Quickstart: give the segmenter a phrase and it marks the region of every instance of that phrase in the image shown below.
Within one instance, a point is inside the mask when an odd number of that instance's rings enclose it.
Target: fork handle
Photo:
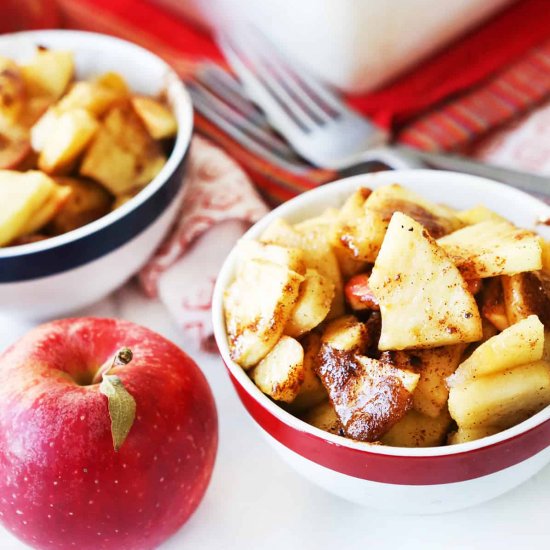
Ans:
[[[548,200],[550,196],[550,178],[530,173],[500,167],[475,161],[456,155],[427,152],[402,146],[377,148],[362,154],[360,162],[341,171],[347,175],[352,175],[372,171],[375,161],[381,162],[392,169],[421,168],[431,167],[437,169],[457,171],[488,178],[498,181]]]

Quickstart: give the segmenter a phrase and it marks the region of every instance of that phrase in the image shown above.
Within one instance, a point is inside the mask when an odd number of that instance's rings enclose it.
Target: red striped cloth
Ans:
[[[393,127],[396,140],[420,148],[434,150],[463,150],[488,132],[527,112],[550,96],[550,11],[547,0],[521,0],[495,18],[384,89],[361,97],[350,98],[351,104],[375,120]],[[162,56],[183,76],[192,74],[196,64],[206,57],[223,64],[221,54],[210,37],[156,5],[140,0],[58,0],[66,26],[112,34],[134,41]],[[305,175],[298,175],[277,168],[244,149],[204,118],[196,115],[196,129],[227,150],[244,168],[271,203],[279,203],[299,193],[337,177],[336,172],[311,168]]]
[[[460,97],[421,117],[403,129],[398,135],[398,141],[411,146],[428,150],[453,150],[463,148],[485,133],[505,123],[530,110],[550,96],[550,40],[530,51],[506,69],[487,81],[484,85],[469,92]]]

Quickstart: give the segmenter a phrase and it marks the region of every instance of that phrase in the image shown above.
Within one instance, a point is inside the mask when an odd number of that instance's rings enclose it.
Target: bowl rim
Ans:
[[[218,275],[212,298],[212,317],[214,333],[219,352],[227,368],[240,387],[262,407],[286,425],[300,432],[304,432],[331,444],[378,455],[421,458],[464,454],[496,445],[505,441],[514,439],[550,420],[550,405],[523,422],[496,434],[473,441],[460,444],[420,448],[393,447],[352,440],[317,428],[296,417],[279,406],[257,388],[244,369],[231,360],[226,333],[223,306],[223,296],[225,288],[232,278],[237,260],[237,252],[235,246],[226,258]],[[550,206],[536,198],[524,192],[499,182],[477,176],[456,172],[425,169],[407,169],[356,175],[338,180],[306,192],[280,205],[256,223],[243,235],[242,239],[256,238],[274,219],[284,217],[315,203],[317,199],[323,200],[331,194],[336,196],[351,192],[362,185],[368,186],[371,181],[387,177],[397,183],[401,176],[408,177],[413,174],[441,185],[444,178],[458,179],[466,186],[482,185],[507,194],[511,203],[523,202],[540,211],[541,216],[550,216]]]
[[[182,81],[173,68],[155,53],[134,43],[114,36],[94,32],[75,30],[53,29],[51,30],[23,31],[0,35],[0,44],[14,40],[44,41],[60,39],[67,42],[67,47],[72,50],[84,50],[91,43],[105,47],[106,52],[113,48],[124,49],[140,56],[147,57],[159,66],[165,74],[165,87],[170,89],[174,104],[173,109],[178,125],[175,143],[166,163],[156,177],[133,197],[118,208],[90,223],[66,233],[37,242],[0,248],[0,259],[27,255],[56,248],[90,235],[114,222],[123,218],[138,207],[165,185],[177,169],[189,149],[193,127],[193,108],[191,98]]]

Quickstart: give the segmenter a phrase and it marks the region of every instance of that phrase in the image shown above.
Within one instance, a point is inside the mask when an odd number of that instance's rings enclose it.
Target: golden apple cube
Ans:
[[[330,231],[330,241],[336,249],[340,251],[340,256],[347,257],[358,262],[374,262],[384,238],[390,216],[386,216],[382,213],[365,209],[365,204],[371,193],[371,189],[359,188],[344,202]]]
[[[304,259],[304,253],[302,249],[293,247],[281,246],[273,244],[267,244],[249,239],[242,239],[237,243],[237,248],[239,259],[239,265],[246,266],[246,261],[255,259],[268,261],[284,266],[304,276],[306,272],[306,265]]]
[[[78,109],[83,109],[89,112],[95,116],[101,116],[117,102],[126,96],[117,91],[93,81],[81,81],[74,84],[69,91],[58,103],[56,107],[60,112],[63,112]]]
[[[501,430],[488,426],[480,426],[478,427],[461,427],[456,431],[450,434],[447,441],[449,445],[464,443],[480,439],[497,433]]]
[[[276,219],[263,233],[260,240],[265,243],[302,249],[304,256],[304,260],[307,268],[316,270],[319,274],[332,282],[334,286],[334,294],[328,318],[334,318],[344,313],[343,283],[338,264],[327,234],[314,228],[298,231],[284,220]]]
[[[428,232],[435,239],[448,234],[462,227],[463,223],[458,218],[453,210],[448,207],[432,202],[419,194],[398,184],[392,184],[377,188],[369,195],[365,202],[365,209],[382,214],[387,223],[395,212],[400,212],[420,223]]]
[[[315,270],[311,269],[307,269],[304,280],[300,286],[298,298],[290,316],[285,326],[284,333],[293,337],[299,337],[311,330],[323,322],[329,313],[334,295],[334,283],[321,275]]]
[[[25,106],[26,94],[25,86],[21,71],[17,65],[11,60],[0,56],[0,128],[16,124],[21,113]]]
[[[537,316],[533,315],[513,325],[489,339],[474,350],[470,357],[459,366],[455,373],[447,379],[450,387],[463,384],[468,381],[499,372],[508,370],[518,366],[537,361],[542,358],[544,345],[544,326]]]
[[[134,109],[143,122],[151,137],[158,140],[175,136],[177,132],[177,122],[175,117],[169,107],[159,101],[149,97],[139,96],[135,96],[130,100]]]
[[[37,171],[30,171],[25,173],[7,170],[0,170],[0,202],[3,206],[0,210],[0,246],[6,245],[15,239],[28,233],[27,228],[31,225],[33,217],[39,212],[41,207],[46,204],[57,188],[54,181],[46,175]]]
[[[452,420],[447,410],[443,409],[439,415],[435,417],[426,416],[413,409],[406,414],[401,420],[394,425],[381,437],[380,441],[385,445],[400,447],[432,447],[442,445],[445,441],[447,434],[452,422]]]
[[[466,346],[462,344],[424,350],[417,350],[401,353],[409,353],[415,359],[410,362],[417,367],[420,374],[420,378],[413,395],[413,408],[424,415],[434,418],[438,417],[446,406],[449,392],[446,381],[448,377],[454,373],[460,362],[463,353]]]
[[[40,154],[38,161],[38,168],[49,174],[58,174],[71,165],[74,160],[82,153],[96,132],[99,126],[96,120],[90,113],[83,109],[77,109],[59,114],[49,128],[49,133]]]
[[[128,194],[149,183],[160,171],[165,164],[166,159],[159,146],[148,134],[143,125],[131,107],[124,104],[111,109],[105,117],[94,139],[86,151],[80,167],[80,174],[88,177],[102,184],[115,196]]]
[[[361,322],[353,315],[348,315],[337,318],[326,325],[321,338],[322,343],[327,345],[336,350],[358,353],[363,353],[368,344],[368,334],[366,324]]]
[[[315,427],[327,432],[338,435],[342,433],[342,425],[331,402],[327,400],[309,410],[302,418],[307,423]]]
[[[250,373],[252,379],[261,391],[275,400],[290,403],[295,399],[299,392],[304,379],[304,368],[303,364],[304,354],[303,348],[297,340],[287,336],[282,336],[271,350]]]
[[[483,205],[479,205],[469,209],[456,212],[456,217],[465,225],[473,225],[484,221],[507,222],[506,219]]]
[[[69,191],[70,195],[63,207],[54,217],[50,222],[49,229],[55,234],[62,234],[87,224],[105,215],[110,212],[113,201],[111,196],[103,187],[96,183],[91,181],[65,177],[59,177],[54,179],[62,188]]]
[[[420,223],[397,211],[392,217],[386,235],[369,280],[369,285],[379,303],[382,317],[382,329],[379,344],[379,350],[399,350],[413,348],[432,348],[454,344],[474,342],[482,338],[482,325],[476,302],[457,268]]]
[[[68,51],[40,49],[36,53],[32,60],[25,64],[21,68],[28,93],[33,96],[45,95],[50,96],[54,99],[58,99],[67,88],[74,75],[74,61],[72,52]]]
[[[509,222],[488,220],[466,227],[439,239],[438,244],[449,254],[466,279],[493,277],[499,275],[511,275],[527,271],[539,270],[542,266],[542,254],[539,236],[530,231],[517,228]]]
[[[489,426],[500,429],[506,429],[523,421],[550,404],[550,363],[543,360],[467,381],[463,384],[451,387],[448,402],[450,414],[460,427],[472,427]]]
[[[262,260],[250,260],[243,266],[234,282],[225,291],[224,300],[225,318],[232,359],[246,369],[255,365],[266,356],[280,338],[297,299],[303,276],[281,265]]]
[[[542,271],[526,272],[510,276],[502,276],[503,297],[507,318],[510,323],[515,323],[531,315],[536,315],[545,326],[550,328],[550,275]]]
[[[24,234],[31,234],[37,231],[53,220],[56,215],[62,210],[71,197],[72,191],[69,187],[58,185],[57,184],[47,200],[32,217],[25,226],[24,230]]]

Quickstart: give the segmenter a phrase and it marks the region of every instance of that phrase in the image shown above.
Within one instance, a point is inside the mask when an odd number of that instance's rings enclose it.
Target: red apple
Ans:
[[[210,479],[217,447],[217,417],[213,397],[205,378],[195,363],[175,345],[152,331],[129,322],[113,319],[83,318],[57,321],[37,327],[0,356],[0,521],[18,537],[35,548],[62,549],[153,549],[183,525],[200,503]],[[129,364],[116,366],[107,374],[117,375],[137,405],[135,419],[118,452],[114,450],[108,400],[93,380],[100,366],[113,358],[118,350],[125,345],[133,351],[133,358]]]

